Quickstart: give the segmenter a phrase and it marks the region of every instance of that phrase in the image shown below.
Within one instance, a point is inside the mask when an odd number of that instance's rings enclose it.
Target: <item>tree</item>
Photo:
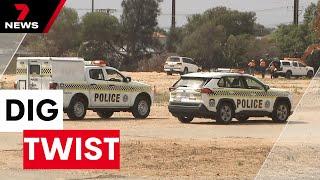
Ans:
[[[304,23],[309,24],[314,22],[316,15],[317,9],[317,5],[313,3],[310,3],[312,4],[308,6],[305,11],[304,16]]]
[[[184,56],[192,57],[201,65],[206,68],[220,67],[228,64],[223,57],[223,48],[221,45],[225,43],[226,38],[226,34],[225,30],[223,26],[217,26],[210,24],[212,23],[207,23],[198,28],[197,30],[188,36],[183,39],[181,47],[178,53]]]
[[[79,46],[81,40],[80,39],[79,24],[79,20],[77,12],[73,9],[69,8],[64,8],[59,15],[48,34],[28,34],[23,44],[24,48],[34,54],[40,56],[58,56],[75,55]]]
[[[210,9],[206,11],[201,15],[194,15],[189,18],[188,17],[188,22],[186,26],[187,32],[191,33],[195,31],[198,27],[208,22],[211,22],[211,24],[216,25],[222,25],[224,28],[226,32],[227,36],[231,35],[249,34],[253,34],[254,32],[254,27],[256,18],[256,14],[253,12],[241,12],[234,10],[227,9],[226,7],[218,7],[216,8]]]
[[[253,29],[254,27],[254,35],[257,36],[262,37],[260,36],[265,36],[270,34],[272,30],[271,28],[267,28],[264,26],[260,24],[255,23]]]
[[[169,31],[167,40],[166,44],[166,48],[168,52],[177,52],[178,47],[182,42],[183,39],[185,35],[184,34],[184,29],[182,28],[173,28],[175,29],[170,29],[170,31]]]
[[[306,38],[308,32],[305,31],[305,28],[302,28],[302,26],[290,25],[282,25],[278,27],[278,29],[274,32],[273,37],[273,38],[275,42],[283,54],[292,55],[297,52],[303,52],[307,47],[310,43],[306,42],[305,36]]]
[[[232,67],[239,67],[243,62],[248,60],[247,51],[252,48],[255,38],[254,36],[256,32],[255,19],[256,21],[255,13],[249,12],[241,12],[228,9],[224,7],[218,7],[206,11],[205,13],[195,15],[189,18],[184,30],[185,37],[183,39],[178,51],[180,55],[192,57],[205,68]],[[259,26],[260,29],[265,27]]]
[[[301,54],[306,50],[309,45],[316,43],[317,39],[316,37],[317,27],[316,29],[318,21],[317,23],[316,17],[317,13],[316,14],[317,7],[315,4],[311,3],[311,5],[306,8],[306,11],[304,15],[304,20],[302,24],[298,25],[280,25],[277,29],[273,34],[272,36],[278,48],[280,49],[283,56],[292,56],[296,54]]]
[[[244,62],[248,60],[248,58],[246,55],[246,54],[253,44],[255,39],[253,37],[246,34],[242,35],[237,35],[239,36],[230,35],[227,40],[226,43],[224,50],[223,49],[224,58],[228,60],[229,64],[229,66],[233,66],[238,67]]]
[[[83,41],[80,47],[79,51],[81,56],[88,60],[100,59],[107,60],[111,65],[118,66],[122,62],[116,62],[117,59],[115,57],[119,52],[119,47],[121,47],[122,38],[121,35],[121,28],[118,19],[114,16],[105,13],[99,12],[95,12],[91,13],[88,13],[83,17],[81,27],[82,41]]]
[[[158,24],[157,19],[160,11],[159,6],[159,0],[123,0],[122,3],[123,13],[121,17],[121,21],[123,29],[123,34],[125,41],[125,46],[127,57],[124,62],[127,66],[127,70],[136,70],[138,65],[138,61],[141,60],[144,54],[148,53],[148,49],[153,47],[157,45],[157,41],[153,38],[153,34]]]

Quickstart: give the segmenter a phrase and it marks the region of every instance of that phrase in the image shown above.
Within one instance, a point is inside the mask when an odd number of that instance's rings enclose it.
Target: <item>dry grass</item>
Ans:
[[[138,176],[142,174],[146,176],[172,177],[176,176],[183,177],[208,177],[212,178],[216,177],[230,177],[242,179],[251,179],[254,177],[266,155],[270,149],[270,145],[252,146],[252,142],[245,146],[239,144],[240,141],[243,143],[248,143],[241,140],[235,142],[232,140],[227,140],[223,142],[226,144],[233,143],[238,143],[238,147],[233,146],[233,147],[212,141],[208,142],[201,142],[193,140],[190,142],[185,142],[181,141],[177,142],[173,141],[139,141],[135,140],[128,143],[123,143],[122,150],[123,157],[122,162],[123,162],[122,171],[134,176]],[[145,159],[148,161],[135,161],[132,159]],[[139,171],[134,171],[135,169],[139,169]],[[249,139],[245,141],[253,141]]]

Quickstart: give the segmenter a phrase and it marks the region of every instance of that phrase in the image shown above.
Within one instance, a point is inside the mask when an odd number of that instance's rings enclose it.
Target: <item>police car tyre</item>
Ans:
[[[150,107],[151,105],[147,97],[145,96],[138,96],[136,99],[132,109],[132,113],[135,118],[138,119],[144,119],[148,117],[150,113]]]
[[[190,123],[194,118],[195,117],[191,116],[180,115],[179,117],[178,115],[178,120],[182,123]]]
[[[240,116],[235,118],[240,122],[244,122],[248,121],[249,117],[247,116]]]
[[[287,71],[286,74],[286,78],[289,79],[291,78],[292,74],[292,72],[291,71]]]
[[[272,118],[273,122],[280,123],[285,123],[290,115],[290,111],[289,106],[287,102],[281,101],[283,102],[279,102],[275,105],[274,110],[272,114]]]
[[[70,103],[69,108],[67,112],[68,117],[72,120],[83,120],[86,115],[87,106],[85,100],[81,99],[83,98],[75,97]]]
[[[111,116],[115,113],[114,112],[106,111],[97,111],[97,115],[101,118],[103,119],[107,119],[111,117],[113,117]]]
[[[227,102],[223,102],[218,106],[217,111],[216,119],[217,123],[222,124],[229,124],[231,123],[234,116],[235,112],[234,108],[231,103]]]
[[[311,79],[311,77],[312,79],[314,75],[313,71],[308,71],[307,73],[307,77]]]

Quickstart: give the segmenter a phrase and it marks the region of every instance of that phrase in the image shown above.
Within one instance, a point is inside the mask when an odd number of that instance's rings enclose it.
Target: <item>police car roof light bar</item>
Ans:
[[[95,60],[93,61],[87,61],[86,60],[85,65],[89,65],[90,66],[91,65],[103,67],[108,65],[107,64],[104,60]]]

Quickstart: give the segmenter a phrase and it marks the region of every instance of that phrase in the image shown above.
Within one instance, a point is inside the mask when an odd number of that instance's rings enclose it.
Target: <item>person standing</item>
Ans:
[[[263,80],[265,78],[266,70],[266,61],[263,59],[261,59],[260,62],[260,68]]]
[[[276,69],[276,67],[275,62],[272,62],[271,64],[270,71],[271,75],[271,79],[274,79],[275,78],[275,74],[274,76]]]
[[[248,65],[249,69],[249,74],[253,76],[254,76],[256,63],[255,64],[255,60],[251,60]]]

